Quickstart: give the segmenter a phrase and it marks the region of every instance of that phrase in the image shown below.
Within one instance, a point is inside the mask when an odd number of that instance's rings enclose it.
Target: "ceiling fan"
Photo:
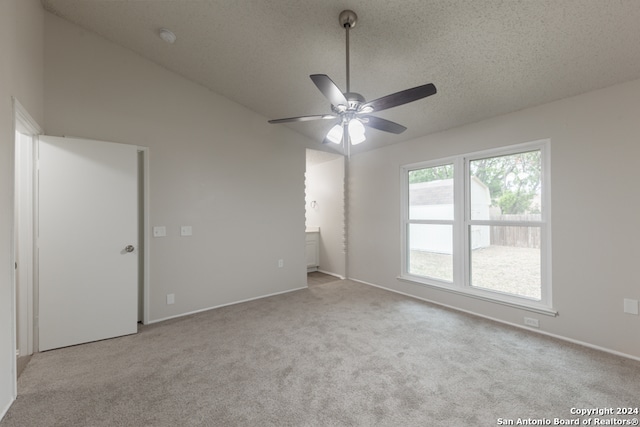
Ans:
[[[407,128],[399,124],[370,114],[418,100],[427,97],[436,93],[436,87],[431,83],[415,87],[398,92],[367,102],[362,95],[350,91],[349,31],[356,26],[357,18],[356,13],[350,10],[343,10],[339,16],[339,22],[346,32],[346,93],[342,92],[334,82],[325,74],[314,74],[309,76],[320,91],[331,103],[332,114],[302,116],[270,120],[268,122],[272,124],[318,120],[333,120],[337,119],[337,123],[333,126],[324,139],[323,144],[331,142],[337,144],[344,143],[345,151],[349,151],[350,145],[356,145],[366,140],[365,131],[365,126],[379,130],[396,134],[404,132]]]

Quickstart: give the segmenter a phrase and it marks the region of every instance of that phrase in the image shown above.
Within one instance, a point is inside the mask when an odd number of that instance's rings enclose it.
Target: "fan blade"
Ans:
[[[360,116],[368,120],[364,124],[369,127],[383,131],[392,133],[397,134],[404,132],[407,128],[397,123],[381,118],[373,116]]]
[[[321,74],[313,74],[315,75],[310,75],[310,77],[314,83],[326,98],[330,101],[332,105],[336,106],[341,105],[348,106],[348,102],[344,95],[337,86],[327,75]]]
[[[360,110],[369,107],[373,108],[373,111],[380,111],[408,103],[427,97],[436,93],[436,87],[430,83],[424,85],[408,89],[388,95],[366,103],[361,106]]]
[[[268,123],[276,124],[280,123],[295,122],[299,122],[316,120],[329,119],[334,119],[338,116],[330,115],[313,115],[311,116],[303,116],[279,119],[269,120]]]

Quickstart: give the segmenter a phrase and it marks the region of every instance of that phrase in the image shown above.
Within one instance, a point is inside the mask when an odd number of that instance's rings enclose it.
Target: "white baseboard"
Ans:
[[[340,279],[340,280],[344,280],[345,278],[345,277],[336,273],[331,272],[323,270],[318,269],[317,271],[325,274],[333,276]]]
[[[531,328],[521,325],[484,315],[474,312],[425,298],[402,292],[389,288],[357,279],[351,278],[349,280],[385,290],[412,298],[427,302],[461,312],[511,326],[531,332],[547,336],[596,350],[622,357],[638,361],[640,361],[640,357],[621,352],[563,336]]]
[[[215,309],[247,302],[257,300],[300,290],[309,288],[306,287],[302,287],[284,291],[269,294],[251,298],[228,303],[192,311],[158,319],[149,321],[147,324],[152,324],[161,322],[172,319],[188,316],[190,315],[208,311]]]
[[[13,402],[15,402],[16,396],[12,396],[11,400],[8,403],[0,412],[0,421],[2,420],[7,413],[11,406],[12,406]]]

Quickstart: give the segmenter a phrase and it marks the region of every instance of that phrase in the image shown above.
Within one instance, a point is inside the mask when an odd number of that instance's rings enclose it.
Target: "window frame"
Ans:
[[[403,257],[403,275],[424,279],[446,286],[450,286],[460,279],[456,277],[457,267],[456,242],[460,239],[458,227],[456,227],[456,220],[463,213],[458,208],[457,200],[462,189],[457,184],[456,175],[460,169],[454,156],[449,158],[419,163],[407,166],[404,173],[403,186],[403,194],[406,201],[402,204],[403,212],[403,219],[406,220],[403,225],[402,244],[405,249],[405,253]],[[411,224],[440,225],[450,225],[452,229],[453,254],[452,252],[453,273],[452,282],[431,277],[419,276],[409,273],[409,255],[407,250],[409,243],[409,228]],[[409,172],[417,170],[438,167],[452,165],[454,172],[454,214],[452,220],[440,219],[431,219],[430,220],[420,219],[410,220]]]
[[[529,142],[501,147],[439,159],[409,164],[401,166],[401,272],[397,279],[470,297],[552,316],[558,315],[552,307],[551,259],[551,216],[550,159],[550,139]],[[453,164],[454,172],[454,204],[453,235],[453,282],[445,281],[409,273],[410,252],[408,247],[410,224],[420,223],[443,224],[452,222],[441,220],[410,220],[409,215],[409,173],[416,170],[440,166]],[[541,300],[536,300],[483,288],[471,286],[471,225],[532,226],[540,228],[540,256]],[[541,166],[541,221],[471,220],[470,185],[470,162],[481,159],[504,156],[540,150]]]

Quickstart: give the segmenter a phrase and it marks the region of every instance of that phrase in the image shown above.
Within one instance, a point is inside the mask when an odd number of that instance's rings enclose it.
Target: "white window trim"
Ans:
[[[410,164],[401,167],[401,273],[396,279],[406,282],[414,283],[456,294],[556,317],[557,312],[552,306],[551,259],[551,233],[550,140],[546,139],[440,159]],[[471,225],[494,225],[494,221],[471,220],[467,184],[466,179],[469,162],[478,159],[514,154],[534,150],[541,150],[542,168],[541,174],[542,186],[542,221],[505,221],[500,223],[506,225],[541,227],[541,297],[540,301],[470,286],[469,282],[470,278],[469,271],[470,259],[467,227]],[[453,163],[454,171],[453,273],[453,283],[415,275],[408,273],[409,254],[407,248],[408,231],[409,224],[417,221],[409,221],[409,188],[408,175],[410,171],[439,166]],[[428,220],[431,225],[440,222]],[[442,221],[444,225],[452,221]]]

